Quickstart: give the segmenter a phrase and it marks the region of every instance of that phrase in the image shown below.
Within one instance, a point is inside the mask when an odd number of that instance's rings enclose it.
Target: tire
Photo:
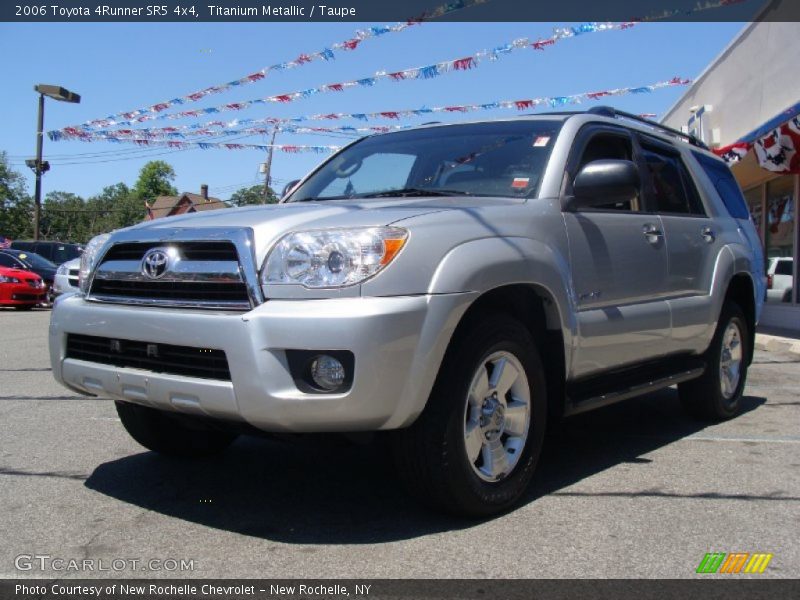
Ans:
[[[146,448],[163,455],[192,458],[210,456],[223,452],[236,438],[236,434],[213,429],[190,428],[179,421],[158,410],[126,402],[115,401],[116,409],[123,425],[132,438]]]
[[[505,315],[479,315],[458,338],[451,342],[427,405],[417,420],[410,427],[393,433],[392,451],[401,477],[412,494],[435,509],[462,516],[483,517],[502,512],[516,503],[524,493],[534,473],[541,451],[546,425],[547,392],[544,371],[535,343],[522,323]],[[498,386],[493,373],[506,373],[510,366],[505,382]],[[517,376],[506,394],[501,391],[516,372]],[[487,464],[487,453],[497,459]],[[527,393],[527,412],[522,407]]]
[[[35,305],[16,305],[13,307],[17,310],[22,311],[29,311],[33,309]]]
[[[741,411],[741,400],[747,376],[750,336],[746,318],[740,307],[735,302],[727,301],[723,306],[717,328],[710,346],[705,355],[707,365],[705,373],[699,378],[680,384],[678,390],[681,403],[685,411],[690,415],[700,420],[717,421],[727,420],[736,417]],[[725,377],[737,364],[738,357],[737,377],[732,378]],[[728,357],[732,360],[727,368],[723,364],[723,360],[728,363]],[[731,334],[732,329],[736,329],[736,333]],[[733,336],[733,343],[729,342]]]

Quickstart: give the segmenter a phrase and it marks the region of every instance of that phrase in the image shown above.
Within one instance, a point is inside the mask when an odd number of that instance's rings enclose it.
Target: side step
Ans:
[[[608,405],[697,378],[704,373],[706,366],[705,361],[698,357],[679,357],[651,363],[641,364],[593,376],[567,384],[567,403],[565,409],[565,416],[577,414]]]

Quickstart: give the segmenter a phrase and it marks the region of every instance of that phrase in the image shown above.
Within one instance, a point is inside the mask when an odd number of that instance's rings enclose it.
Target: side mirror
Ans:
[[[291,181],[285,185],[281,194],[281,198],[283,198],[287,196],[296,186],[301,180],[300,179],[296,179]]]
[[[633,162],[625,160],[609,160],[592,161],[581,169],[575,178],[573,184],[573,191],[574,197],[569,201],[568,210],[573,210],[632,201],[637,197],[641,186],[641,182],[638,168]]]

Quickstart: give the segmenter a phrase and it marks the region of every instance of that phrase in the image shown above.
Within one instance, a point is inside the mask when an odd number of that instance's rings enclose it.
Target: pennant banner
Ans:
[[[400,81],[430,79],[449,72],[470,70],[477,67],[486,59],[494,61],[516,50],[531,48],[535,50],[544,50],[555,45],[558,41],[590,33],[630,29],[635,23],[606,23],[600,24],[591,23],[574,27],[557,29],[550,38],[533,40],[529,38],[521,38],[490,50],[483,50],[472,55],[420,67],[416,67],[393,72],[379,71],[371,76],[350,81],[326,84],[313,88],[206,108],[189,110],[174,113],[158,114],[148,113],[130,119],[122,120],[111,118],[93,121],[91,127],[85,126],[61,128],[61,132],[73,131],[77,129],[92,129],[131,125],[142,122],[168,119],[172,120],[231,111],[240,111],[256,105],[275,103],[288,103],[307,98],[321,93],[339,92],[358,87],[370,87],[383,80]]]
[[[156,114],[175,106],[196,102],[208,96],[225,92],[262,80],[271,72],[292,69],[318,60],[329,61],[335,59],[335,52],[356,50],[363,41],[390,33],[396,33],[418,24],[459,10],[486,3],[492,0],[455,0],[403,22],[392,25],[374,26],[355,32],[352,38],[336,43],[317,52],[303,53],[293,60],[268,66],[235,80],[205,88],[177,98],[156,103],[150,106],[114,114],[102,119],[97,119],[86,122],[81,127],[105,126],[110,121],[134,119],[146,114]]]
[[[113,143],[131,143],[140,146],[149,146],[164,147],[176,149],[190,149],[197,148],[205,150],[212,149],[243,150],[248,150],[252,149],[265,151],[271,148],[286,153],[299,153],[303,152],[322,153],[328,153],[339,150],[342,146],[330,145],[305,145],[271,144],[261,145],[253,144],[194,142],[158,140],[131,138],[120,138],[97,134],[90,134],[85,137],[77,138],[81,141],[89,142],[96,141],[105,141]]]
[[[755,150],[757,159],[761,167],[771,172],[783,174],[800,174],[800,116],[796,116],[788,121],[752,142],[738,142],[722,148],[714,149],[714,153],[720,156],[729,163],[734,163],[744,158],[751,150]]]
[[[193,136],[219,136],[249,134],[272,134],[273,128],[253,127],[260,124],[270,124],[287,133],[312,133],[333,132],[368,133],[384,132],[405,126],[383,126],[361,127],[348,126],[330,127],[296,127],[291,124],[303,121],[353,119],[368,121],[372,119],[383,119],[396,120],[438,113],[463,113],[493,109],[534,110],[542,108],[555,108],[580,104],[585,101],[597,101],[607,98],[635,94],[650,93],[660,89],[691,84],[691,80],[678,77],[669,80],[642,86],[587,92],[565,96],[552,96],[512,100],[503,100],[477,104],[466,104],[398,110],[390,110],[366,113],[335,113],[301,116],[288,119],[271,118],[234,120],[229,122],[213,121],[203,124],[176,127],[104,130],[93,132],[70,128],[65,132],[49,132],[50,140],[84,139],[97,134],[120,138],[171,139],[183,139]],[[648,113],[645,117],[656,116]]]

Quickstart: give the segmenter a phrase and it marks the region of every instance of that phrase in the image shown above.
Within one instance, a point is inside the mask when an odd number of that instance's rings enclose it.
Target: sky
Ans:
[[[58,84],[82,95],[80,105],[46,101],[45,130],[56,129],[183,95],[230,80],[350,38],[357,29],[381,23],[163,23],[64,23],[20,24],[0,23],[0,53],[4,58],[3,121],[0,151],[6,151],[14,168],[25,174],[32,192],[33,175],[23,161],[34,156],[37,97],[32,88],[37,83]],[[260,105],[244,111],[211,115],[226,120],[237,118],[289,117],[332,112],[369,112],[573,94],[613,88],[643,86],[676,77],[693,78],[699,75],[745,25],[741,23],[642,23],[628,30],[589,34],[562,41],[545,51],[522,49],[493,62],[484,61],[475,69],[448,73],[433,79],[396,82],[381,80],[375,86],[321,94],[292,103]],[[272,72],[263,80],[186,106],[198,108],[295,91],[324,84],[363,78],[382,70],[390,72],[465,56],[525,37],[548,37],[561,23],[427,23],[363,42],[356,51],[338,52],[334,61],[317,61],[292,70]],[[149,160],[164,159],[175,168],[177,190],[199,192],[201,183],[208,184],[212,195],[226,200],[234,190],[264,181],[257,169],[266,157],[258,150],[189,150],[147,149],[105,142],[52,141],[45,139],[44,158],[52,163],[43,180],[44,193],[57,190],[90,196],[120,181],[132,186],[141,167]],[[622,110],[662,115],[686,89],[673,88],[646,94],[612,98],[609,103]],[[324,159],[324,155],[275,153],[272,172],[278,192],[287,181],[299,178]],[[443,114],[402,121],[406,124],[513,116],[516,111],[496,110],[465,114]],[[350,140],[338,137],[280,133],[275,143],[340,145]],[[269,142],[261,135],[235,140],[241,143],[264,144]],[[310,122],[310,125],[365,125],[356,121]],[[199,120],[159,121],[151,126],[192,124]],[[392,124],[384,119],[368,124]]]

